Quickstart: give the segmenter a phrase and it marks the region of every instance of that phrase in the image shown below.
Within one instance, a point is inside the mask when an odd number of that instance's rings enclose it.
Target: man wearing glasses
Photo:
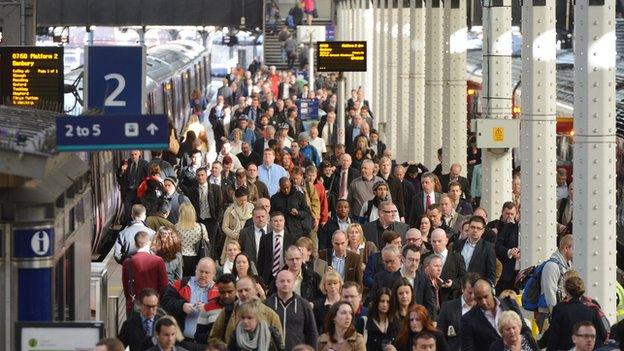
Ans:
[[[129,347],[130,351],[141,351],[146,340],[154,335],[154,326],[159,317],[157,314],[159,299],[159,294],[155,289],[149,288],[144,288],[137,299],[140,303],[139,314],[134,314],[127,319],[123,324],[120,330],[118,338],[122,341],[125,346]]]
[[[398,212],[395,204],[390,201],[384,201],[379,204],[379,217],[377,220],[367,223],[363,228],[365,237],[367,241],[372,241],[378,247],[380,247],[382,233],[388,230],[394,231],[400,234],[402,241],[405,241],[406,233],[409,229],[409,225],[396,221],[396,216]]]
[[[467,272],[472,272],[477,273],[489,281],[493,284],[495,280],[496,260],[494,245],[491,243],[482,239],[486,224],[484,219],[479,216],[472,216],[469,221],[469,232],[468,237],[455,243],[454,250],[463,256]]]
[[[572,340],[575,346],[570,351],[590,351],[594,349],[596,338],[596,330],[592,322],[588,321],[582,321],[574,324],[573,331]]]

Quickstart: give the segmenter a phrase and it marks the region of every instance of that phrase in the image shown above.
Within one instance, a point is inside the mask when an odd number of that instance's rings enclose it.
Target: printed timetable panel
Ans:
[[[63,108],[64,89],[63,66],[63,47],[8,46],[0,48],[0,103],[4,105],[59,111]]]
[[[366,53],[366,41],[333,41],[331,42],[317,42],[316,58],[317,60],[317,71],[324,72],[363,72],[367,70]]]

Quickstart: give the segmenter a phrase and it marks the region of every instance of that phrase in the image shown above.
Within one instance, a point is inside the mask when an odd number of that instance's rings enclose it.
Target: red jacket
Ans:
[[[320,216],[319,225],[327,222],[329,218],[328,211],[328,202],[324,186],[322,182],[314,182],[314,185],[319,198],[320,204]]]
[[[138,252],[123,262],[122,279],[127,310],[131,310],[134,302],[131,296],[130,289],[131,286],[130,282],[129,265],[132,264],[134,280],[134,293],[136,298],[144,288],[151,288],[155,289],[162,295],[168,284],[168,278],[164,260],[160,257],[156,255],[144,252]]]

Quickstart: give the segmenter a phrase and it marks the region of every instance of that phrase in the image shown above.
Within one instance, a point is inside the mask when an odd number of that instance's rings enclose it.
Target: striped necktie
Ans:
[[[280,269],[281,263],[282,248],[281,239],[282,236],[276,233],[275,240],[273,259],[273,265],[272,270],[273,276],[276,276]]]

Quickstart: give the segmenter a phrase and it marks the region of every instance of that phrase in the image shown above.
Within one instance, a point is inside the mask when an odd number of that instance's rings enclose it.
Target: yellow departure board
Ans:
[[[366,46],[366,41],[334,41],[330,42],[318,42],[316,51],[317,67],[317,71],[324,72],[356,72],[367,71]]]
[[[0,47],[0,91],[1,103],[5,105],[61,111],[63,107],[64,84],[63,73],[63,47],[10,46],[8,47]]]

